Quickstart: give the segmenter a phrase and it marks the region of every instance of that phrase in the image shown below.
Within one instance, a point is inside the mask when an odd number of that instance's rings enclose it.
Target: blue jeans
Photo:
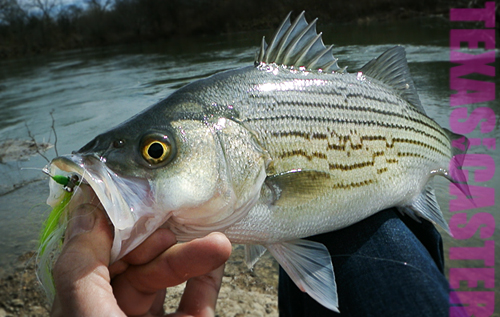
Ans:
[[[396,209],[392,208],[380,212],[362,221],[344,229],[307,238],[325,244],[332,257],[338,292],[340,315],[323,307],[305,293],[301,292],[280,267],[279,292],[279,304],[280,316],[357,316],[361,317],[376,316],[396,316],[400,317],[409,316],[428,317],[449,315],[449,285],[443,272],[444,264],[442,241],[441,237],[432,224],[424,220],[420,223],[407,216],[401,215]]]

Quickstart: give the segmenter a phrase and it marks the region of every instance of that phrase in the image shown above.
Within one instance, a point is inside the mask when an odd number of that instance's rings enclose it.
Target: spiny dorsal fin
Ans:
[[[325,47],[321,38],[321,34],[316,32],[316,18],[312,23],[307,23],[303,11],[292,23],[290,20],[290,12],[279,27],[269,45],[269,47],[263,39],[255,65],[268,64],[273,64],[288,66],[296,69],[313,70],[320,70],[324,72],[340,71],[337,61],[332,54],[332,46]]]
[[[381,54],[378,58],[374,59],[369,62],[358,71],[362,72],[365,75],[378,80],[390,86],[398,92],[400,96],[416,107],[419,111],[425,114],[425,111],[421,104],[413,81],[411,77],[406,58],[406,53],[403,47],[399,46],[396,46]]]

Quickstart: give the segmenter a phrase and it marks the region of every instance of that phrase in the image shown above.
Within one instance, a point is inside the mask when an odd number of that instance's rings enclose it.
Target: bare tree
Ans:
[[[54,12],[56,8],[61,6],[60,0],[30,0],[30,2],[28,2],[28,7],[39,10],[42,14],[44,20],[48,20],[52,17]]]
[[[113,4],[113,0],[85,0],[85,2],[89,7],[90,10],[94,10],[100,12],[102,12],[111,9],[111,8]]]
[[[33,35],[37,42],[43,47],[51,47],[52,43],[54,40],[54,21],[54,17],[56,13],[56,9],[61,6],[60,0],[30,0],[27,2],[27,6],[31,12],[34,10],[41,12],[41,17],[38,18],[40,23],[38,29],[33,31]],[[30,15],[30,19],[33,19],[35,17],[32,12]],[[38,32],[38,36],[36,35]]]
[[[0,0],[0,25],[5,24],[10,25],[16,22],[24,19],[26,15],[25,11],[21,8],[16,0]]]
[[[73,4],[66,6],[62,7],[59,11],[57,15],[57,18],[58,22],[65,20],[67,23],[75,21],[82,16],[84,12],[83,8],[74,4]],[[62,25],[63,26],[60,26],[64,28],[68,26]]]

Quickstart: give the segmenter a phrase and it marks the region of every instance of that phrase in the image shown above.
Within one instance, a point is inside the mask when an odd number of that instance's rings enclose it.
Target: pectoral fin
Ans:
[[[285,206],[294,206],[306,203],[310,200],[318,197],[326,193],[331,186],[331,175],[325,172],[310,170],[295,170],[269,176],[266,178],[265,182],[274,194],[274,205]]]
[[[339,312],[336,284],[330,255],[327,249],[323,244],[306,240],[299,239],[277,244],[267,245],[267,248],[283,268],[298,287],[300,289],[308,294],[319,303],[332,311]]]

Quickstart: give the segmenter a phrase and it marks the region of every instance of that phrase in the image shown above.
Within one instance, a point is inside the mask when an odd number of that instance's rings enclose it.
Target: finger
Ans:
[[[193,240],[187,243],[174,245],[155,260],[145,265],[139,266],[131,266],[121,275],[116,277],[113,281],[113,286],[116,298],[120,306],[126,314],[139,315],[146,313],[151,306],[157,291],[182,283],[192,277],[204,275],[219,267],[229,258],[231,251],[231,245],[228,239],[222,233],[214,233],[203,238]]]
[[[121,260],[118,260],[110,265],[108,269],[109,269],[110,278],[112,279],[116,276],[124,272],[129,266],[129,264]]]
[[[163,288],[177,285],[193,277],[203,275],[217,268],[227,261],[231,252],[231,245],[226,236],[220,233],[212,233],[203,238],[193,240],[187,243],[174,245],[154,261],[147,265],[134,267],[126,273],[129,281],[136,289],[145,292],[153,292]]]
[[[156,231],[137,247],[121,259],[110,265],[109,270],[112,279],[119,274],[123,273],[130,265],[140,265],[148,263],[154,259],[177,242],[175,235],[172,231],[164,228],[161,228]]]
[[[53,306],[52,316],[84,315],[89,316],[96,316],[113,312],[115,314],[120,313],[117,305],[112,296],[112,292],[109,282],[110,278],[107,268],[112,241],[112,234],[105,215],[102,210],[93,205],[87,204],[78,207],[74,210],[68,225],[67,240],[59,257],[54,267],[54,279],[56,290],[56,299]]]
[[[177,243],[177,240],[174,233],[166,228],[161,228],[157,230],[143,242],[137,248],[133,250],[122,259],[129,264],[135,265],[139,265],[144,264],[149,262],[158,256],[167,249]]]
[[[165,313],[164,306],[167,290],[165,289],[160,291],[156,292],[156,297],[151,307],[149,312],[154,316],[164,316],[164,311]]]
[[[179,305],[178,312],[188,316],[211,317],[215,316],[215,308],[221,284],[224,271],[224,265],[223,265],[211,272],[202,276],[192,278],[188,281]]]

